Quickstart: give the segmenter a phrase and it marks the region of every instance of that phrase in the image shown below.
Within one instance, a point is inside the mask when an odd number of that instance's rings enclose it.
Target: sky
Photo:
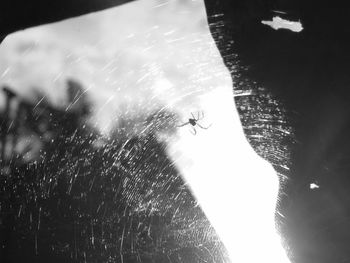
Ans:
[[[28,29],[8,36],[0,47],[0,85],[8,85],[26,100],[36,100],[33,90],[38,91],[57,107],[66,107],[66,79],[71,78],[81,81],[94,105],[95,118],[93,122],[103,131],[108,131],[111,127],[110,121],[114,116],[131,112],[146,113],[162,106],[184,108],[194,103],[192,94],[197,93],[223,82],[217,79],[222,77],[222,65],[220,56],[210,35],[207,24],[204,3],[197,0],[189,1],[141,0],[103,11],[51,24]],[[4,97],[0,98],[0,106],[4,104]]]

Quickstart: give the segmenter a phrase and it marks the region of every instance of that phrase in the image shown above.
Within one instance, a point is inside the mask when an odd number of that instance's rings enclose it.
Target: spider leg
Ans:
[[[197,120],[201,120],[204,118],[204,114],[203,111],[199,111],[198,114],[198,116]]]
[[[198,126],[203,129],[207,129],[211,127],[212,125],[211,123],[209,126],[205,127],[201,125],[197,122],[197,126]]]
[[[197,120],[192,112],[191,111],[191,115],[194,120]]]
[[[197,135],[195,134],[197,133],[195,127],[192,126],[193,133],[191,130],[190,130],[193,135]]]
[[[175,127],[181,127],[185,126],[189,124],[189,122],[186,122],[178,126]]]

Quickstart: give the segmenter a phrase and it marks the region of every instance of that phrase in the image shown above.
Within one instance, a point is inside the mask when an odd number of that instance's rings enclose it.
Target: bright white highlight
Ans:
[[[261,21],[261,23],[269,26],[276,30],[281,29],[286,29],[290,30],[294,32],[301,32],[303,29],[302,25],[300,21],[296,22],[297,21],[290,21],[280,18],[282,17],[277,16],[272,18],[274,19],[271,21],[264,21],[266,20]]]
[[[313,189],[318,189],[321,187],[319,185],[315,183],[311,183],[310,185],[310,189],[315,190]]]
[[[198,129],[195,137],[185,129],[181,130],[178,139],[169,146],[179,168],[209,219],[227,248],[232,262],[249,263],[261,262],[278,263],[289,262],[280,242],[280,238],[276,232],[275,227],[274,215],[279,185],[276,173],[268,163],[263,160],[254,152],[244,136],[240,122],[234,105],[231,82],[227,82],[222,86],[202,97],[202,106],[205,110],[206,115],[205,121],[213,125],[207,130]]]

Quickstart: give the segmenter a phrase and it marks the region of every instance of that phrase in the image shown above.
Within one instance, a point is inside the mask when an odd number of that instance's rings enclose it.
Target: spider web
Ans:
[[[46,105],[33,106],[22,122],[21,131],[28,130],[46,123],[52,124],[44,132],[50,139],[45,141],[39,155],[31,162],[19,162],[20,156],[12,155],[0,177],[1,191],[1,234],[5,247],[4,252],[17,263],[27,258],[50,258],[50,260],[68,259],[77,262],[224,262],[224,251],[220,241],[198,205],[165,153],[165,145],[158,141],[152,130],[141,136],[127,136],[121,127],[109,138],[103,137],[86,125],[84,117],[77,115],[77,111],[57,111]],[[162,113],[152,118],[153,123],[166,123],[173,115]],[[135,121],[130,119],[124,122],[131,126]],[[14,253],[18,249],[23,249],[23,254]],[[35,125],[27,120],[36,120]],[[9,143],[10,134],[5,134]]]

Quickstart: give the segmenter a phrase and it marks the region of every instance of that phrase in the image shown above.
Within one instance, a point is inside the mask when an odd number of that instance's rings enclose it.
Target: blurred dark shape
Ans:
[[[2,90],[5,95],[5,109],[1,119],[2,119],[0,133],[1,131],[1,153],[0,157],[4,162],[4,168],[6,165],[6,161],[7,157],[5,156],[6,154],[6,135],[9,131],[10,125],[10,117],[9,119],[11,102],[16,95],[11,89],[7,87],[3,87],[3,90]]]
[[[6,95],[7,99],[8,97],[10,101],[13,97],[16,97],[16,93],[11,90],[10,88],[5,86],[4,88],[3,86],[3,91]]]
[[[37,160],[40,156],[40,150],[44,144],[54,137],[55,133],[62,132],[65,134],[74,132],[76,128],[68,125],[62,130],[62,122],[70,122],[82,124],[90,113],[90,104],[82,86],[75,80],[69,79],[67,82],[67,98],[68,96],[67,107],[65,110],[52,107],[43,94],[33,94],[33,97],[36,97],[34,103],[23,99],[14,92],[8,87],[4,87],[3,91],[6,100],[4,112],[1,115],[1,128],[0,132],[1,144],[1,153],[0,160],[2,167],[7,167],[10,163],[14,164]],[[16,101],[16,105],[12,104]]]
[[[68,90],[67,88],[68,96],[68,102],[69,104],[67,108],[68,109],[75,112],[78,116],[83,117],[85,117],[91,113],[90,104],[87,97],[84,89],[81,84],[77,81],[73,79],[68,79],[67,82]]]

